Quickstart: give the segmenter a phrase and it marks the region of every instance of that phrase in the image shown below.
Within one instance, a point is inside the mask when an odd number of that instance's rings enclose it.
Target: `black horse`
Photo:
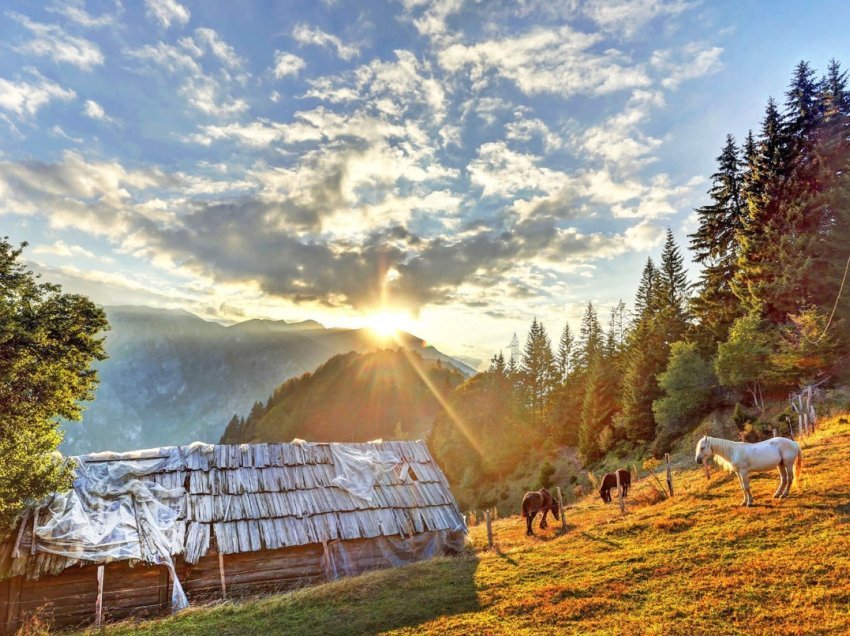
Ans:
[[[542,512],[543,516],[539,528],[544,529],[548,527],[546,519],[548,513],[551,512],[556,521],[559,519],[558,505],[554,498],[548,490],[544,488],[535,492],[527,492],[524,496],[522,502],[522,517],[526,518],[527,528],[527,535],[533,535],[532,526],[532,522],[538,512]]]
[[[623,498],[626,497],[630,486],[631,478],[630,471],[623,469],[619,469],[614,473],[609,473],[604,476],[599,491],[600,496],[605,503],[610,503],[612,499],[611,497],[610,490],[617,487],[617,475],[619,474],[620,487],[622,491]]]

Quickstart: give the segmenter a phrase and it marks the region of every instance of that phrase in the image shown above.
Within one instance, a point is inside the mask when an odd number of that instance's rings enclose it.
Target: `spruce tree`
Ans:
[[[575,339],[571,331],[568,323],[566,323],[559,342],[557,357],[557,362],[560,380],[562,382],[566,381],[570,371],[570,365],[572,357]]]
[[[697,296],[692,299],[691,309],[696,321],[696,338],[704,352],[712,351],[716,342],[725,340],[732,322],[741,314],[740,303],[729,284],[735,271],[738,255],[738,235],[741,229],[744,212],[741,163],[734,137],[730,134],[718,159],[718,170],[712,176],[712,186],[709,193],[713,202],[696,210],[700,226],[690,237],[694,260],[703,265]],[[751,136],[747,143],[752,143]]]
[[[648,258],[643,270],[636,295],[634,317],[635,321],[638,322],[647,314],[655,312],[657,308],[658,276],[658,272],[651,258]]]
[[[522,380],[523,392],[532,421],[536,424],[542,423],[549,407],[550,398],[557,382],[558,373],[549,338],[542,323],[535,318],[528,335],[521,362],[520,372]]]

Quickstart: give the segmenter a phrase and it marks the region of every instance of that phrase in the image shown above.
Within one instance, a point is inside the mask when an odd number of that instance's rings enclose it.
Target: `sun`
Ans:
[[[369,328],[379,337],[383,339],[388,339],[397,335],[400,329],[400,326],[403,321],[403,315],[392,312],[379,312],[368,317],[366,321]]]

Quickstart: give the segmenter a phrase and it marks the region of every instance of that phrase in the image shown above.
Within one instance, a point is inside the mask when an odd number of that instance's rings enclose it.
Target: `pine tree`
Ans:
[[[542,323],[535,318],[532,323],[527,339],[521,362],[520,371],[522,382],[523,392],[532,421],[536,424],[542,423],[549,407],[550,398],[556,386],[558,375],[557,368],[550,341]]]
[[[581,324],[578,341],[576,347],[574,358],[573,368],[588,369],[595,358],[601,354],[603,350],[603,336],[597,313],[595,308],[591,302],[589,302],[584,313]]]
[[[566,381],[569,374],[575,339],[571,331],[568,323],[566,323],[559,342],[557,361],[559,375],[561,382]]]
[[[648,258],[644,267],[636,296],[634,316],[635,321],[639,321],[648,314],[654,313],[657,309],[658,287],[658,271],[651,258]]]
[[[741,229],[744,212],[741,163],[733,135],[727,135],[725,147],[717,159],[719,169],[712,176],[712,187],[709,192],[713,202],[696,210],[700,225],[696,232],[690,235],[694,259],[703,265],[698,293],[691,303],[691,309],[697,321],[696,338],[705,352],[712,351],[716,342],[725,340],[732,322],[741,314],[739,301],[732,290],[730,281],[735,271],[738,255],[738,235]],[[751,135],[747,143],[752,143]]]
[[[586,463],[602,457],[606,449],[602,448],[600,442],[600,436],[603,430],[610,425],[615,407],[614,387],[606,370],[606,365],[603,357],[599,356],[593,359],[588,370],[584,398],[581,405],[579,433],[579,451]]]

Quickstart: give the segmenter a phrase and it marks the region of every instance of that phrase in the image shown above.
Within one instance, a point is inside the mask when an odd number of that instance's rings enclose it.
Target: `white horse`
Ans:
[[[744,496],[741,506],[751,506],[753,500],[749,482],[749,473],[770,470],[778,467],[780,476],[780,485],[774,494],[774,498],[787,498],[794,479],[799,479],[802,471],[802,458],[800,446],[795,441],[781,437],[776,437],[757,443],[744,443],[704,436],[697,444],[695,460],[698,464],[702,464],[712,458],[720,466],[730,472],[734,472],[738,476]]]

